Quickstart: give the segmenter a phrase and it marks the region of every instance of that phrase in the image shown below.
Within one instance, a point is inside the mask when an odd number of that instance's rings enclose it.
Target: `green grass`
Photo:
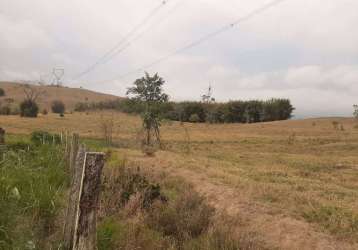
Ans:
[[[302,212],[303,216],[307,221],[312,222],[318,223],[322,228],[340,237],[347,238],[356,237],[358,234],[358,214],[354,214],[354,213],[346,209],[340,207],[319,205],[317,207],[313,206],[309,207]]]
[[[63,206],[63,201],[64,191],[67,187],[67,177],[63,157],[62,149],[58,146],[44,145],[36,147],[28,143],[24,150],[24,146],[28,138],[10,138],[11,143],[8,145],[9,151],[5,152],[0,163],[0,249],[26,249],[27,245],[34,245],[38,249],[42,249],[45,243],[45,239],[59,231],[56,224],[56,217]]]

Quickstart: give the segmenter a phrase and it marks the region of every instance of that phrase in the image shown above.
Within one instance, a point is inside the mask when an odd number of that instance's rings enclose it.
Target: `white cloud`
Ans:
[[[213,84],[216,96],[219,100],[282,97],[291,98],[300,115],[338,114],[349,115],[358,89],[358,34],[355,30],[358,22],[358,0],[286,0],[275,7],[199,46],[174,56],[162,63],[146,70],[150,72],[158,72],[167,80],[166,89],[175,100],[198,99],[209,83]],[[145,28],[149,30],[121,54],[78,81],[72,81],[71,77],[84,70],[119,41],[133,27],[156,6],[160,4],[161,0],[124,1],[110,0],[104,2],[80,0],[67,1],[53,0],[35,0],[31,1],[15,0],[0,0],[0,80],[9,79],[32,78],[37,81],[40,74],[51,74],[53,67],[65,68],[67,81],[71,86],[80,86],[123,95],[126,89],[136,77],[142,76],[142,71],[117,81],[98,84],[97,80],[108,79],[147,64],[231,22],[271,0],[228,0],[224,1],[210,0],[170,0]]]

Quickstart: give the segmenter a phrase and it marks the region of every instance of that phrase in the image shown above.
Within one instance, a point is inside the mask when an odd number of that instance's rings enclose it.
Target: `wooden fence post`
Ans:
[[[76,158],[79,148],[79,135],[75,133],[72,136],[70,151],[69,154],[67,151],[66,154],[68,155],[69,163],[69,171],[71,178],[73,178],[75,174],[75,168]]]
[[[4,129],[0,127],[0,144],[5,144],[5,130]]]
[[[68,250],[72,249],[73,245],[73,237],[75,229],[75,223],[77,211],[80,192],[81,183],[83,172],[85,156],[86,152],[85,148],[82,144],[78,150],[71,179],[71,186],[69,196],[69,200],[67,209],[67,213],[65,219],[64,230],[63,235],[64,249]]]
[[[99,205],[99,199],[101,179],[101,175],[104,164],[105,159],[105,155],[102,153],[86,153],[85,157],[85,161],[81,183],[81,187],[79,197],[78,209],[77,210],[74,238],[73,250],[97,250],[96,235],[96,227],[97,209]]]

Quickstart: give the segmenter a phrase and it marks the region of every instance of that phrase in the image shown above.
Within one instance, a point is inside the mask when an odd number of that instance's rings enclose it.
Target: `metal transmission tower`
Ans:
[[[212,97],[213,93],[213,90],[211,85],[210,83],[207,93],[201,96],[202,97],[202,101],[205,103],[208,103],[215,102],[215,98]]]
[[[52,73],[54,77],[54,81],[56,86],[61,86],[62,84],[61,80],[63,77],[65,73],[65,70],[62,68],[54,68]]]

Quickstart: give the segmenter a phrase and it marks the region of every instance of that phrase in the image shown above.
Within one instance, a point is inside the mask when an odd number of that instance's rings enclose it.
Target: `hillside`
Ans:
[[[64,102],[68,111],[73,110],[76,104],[76,103],[88,101],[89,102],[96,102],[114,99],[119,98],[119,97],[112,95],[100,93],[89,90],[78,88],[60,87],[52,86],[48,86],[30,85],[38,91],[44,92],[44,94],[38,99],[38,103],[41,109],[45,108],[50,109],[51,104],[53,100],[60,100]],[[24,84],[9,82],[0,82],[0,88],[4,89],[6,93],[6,96],[0,98],[0,102],[2,102],[6,99],[9,98],[13,99],[14,104],[17,104],[23,100],[24,96]]]

